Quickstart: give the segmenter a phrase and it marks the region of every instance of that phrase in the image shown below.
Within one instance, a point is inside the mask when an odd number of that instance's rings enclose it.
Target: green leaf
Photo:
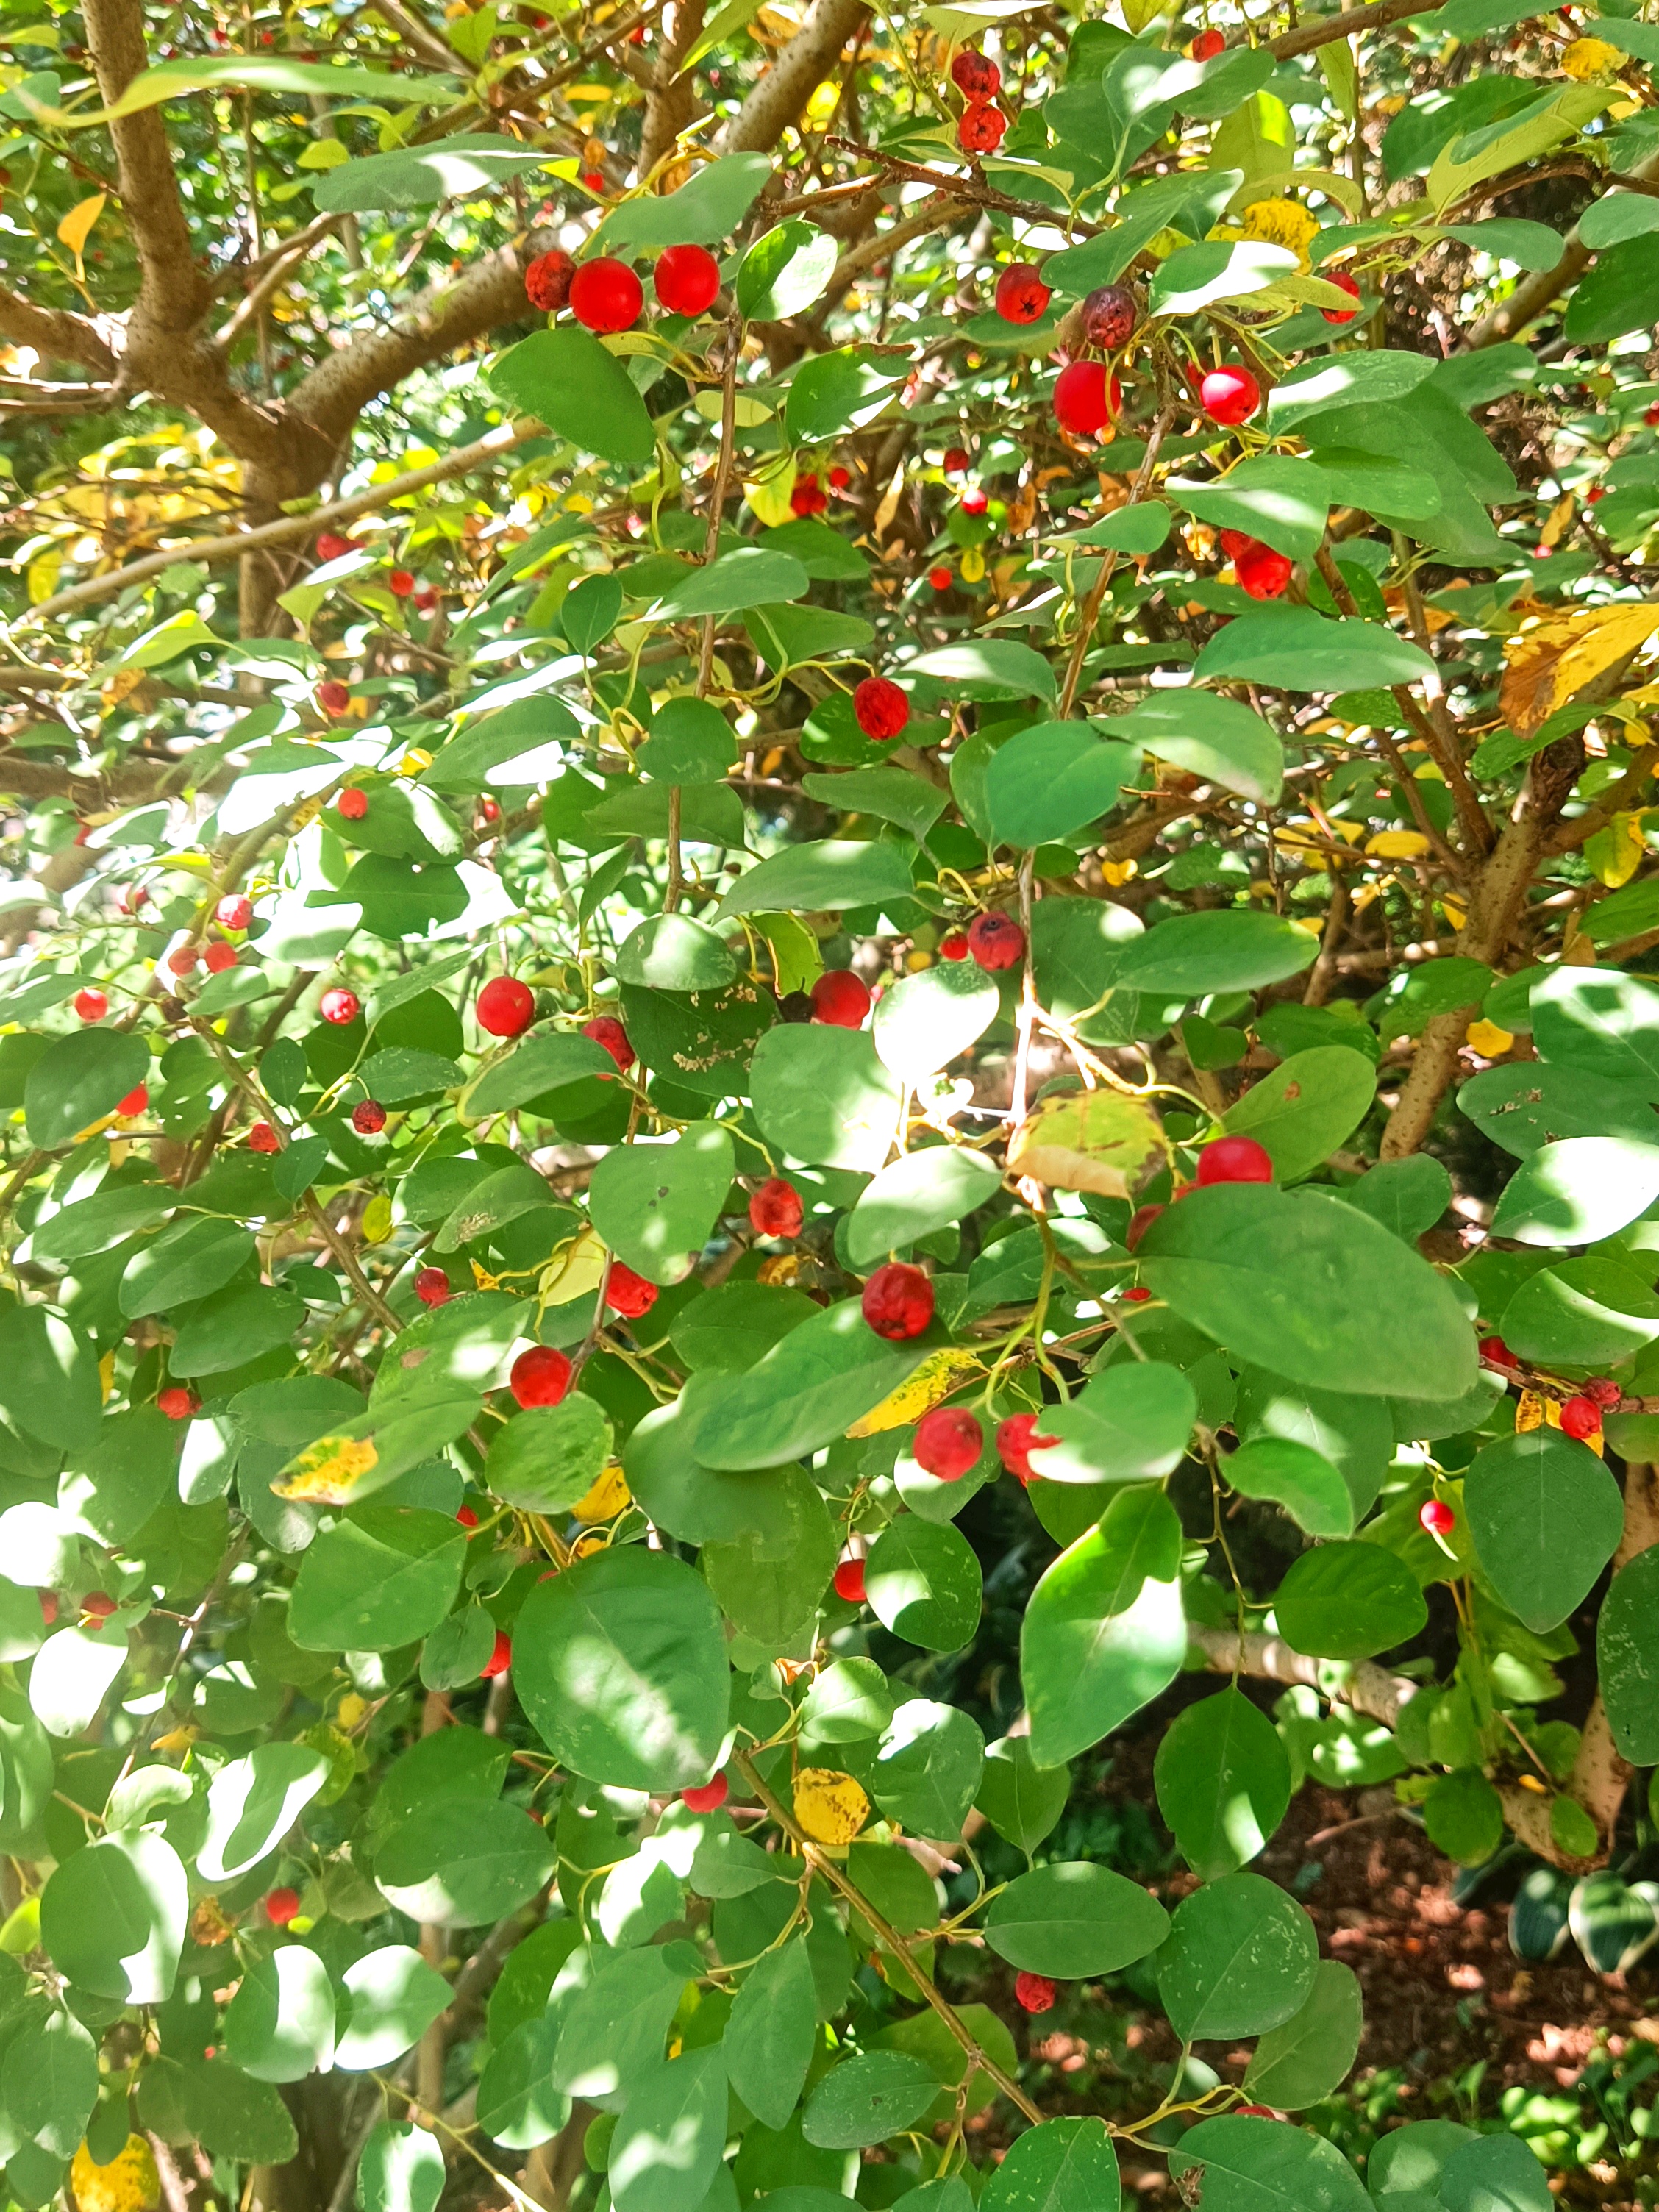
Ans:
[[[1464,1084],[1457,1093],[1458,1109],[1503,1149],[1524,1158],[1550,1142],[1577,1137],[1612,1137],[1646,1144],[1655,1127],[1652,1082],[1613,1082],[1571,1068],[1534,1061],[1492,1067]]]
[[[191,1378],[224,1373],[289,1340],[304,1322],[305,1305],[296,1295],[259,1284],[234,1286],[181,1314],[169,1361],[170,1372],[176,1377]]]
[[[459,1086],[462,1072],[453,1060],[441,1054],[399,1046],[381,1049],[370,1055],[357,1072],[368,1095],[383,1104],[394,1105]]]
[[[1238,463],[1220,477],[1205,482],[1173,477],[1166,480],[1165,490],[1177,503],[1213,528],[1243,531],[1299,562],[1310,563],[1323,540],[1330,495],[1322,471],[1308,460],[1269,454]]]
[[[985,797],[996,842],[1026,849],[1065,838],[1110,811],[1117,803],[1121,787],[1135,772],[1136,760],[1131,747],[1103,742],[1099,725],[1081,721],[1054,721],[1037,725],[1016,733],[992,756],[985,777]]]
[[[833,773],[809,773],[801,779],[806,794],[843,813],[864,813],[897,823],[914,836],[922,837],[948,805],[947,795],[900,767],[840,769]]]
[[[179,1220],[136,1255],[123,1273],[118,1293],[120,1310],[128,1319],[138,1319],[210,1295],[230,1281],[256,1255],[252,1235],[237,1222],[197,1216]]]
[[[760,862],[738,878],[714,912],[717,923],[738,915],[834,910],[909,900],[915,893],[910,870],[902,853],[890,844],[832,840],[788,847]]]
[[[1186,1654],[1187,1633],[1177,1580],[1144,1580],[1127,1610],[1113,1610],[1126,1562],[1098,1527],[1079,1539],[1050,1565],[1033,1592],[1023,1620],[1020,1673],[1031,1721],[1031,1756],[1042,1765],[1056,1766],[1093,1745],[1163,1691],[1178,1673]]]
[[[1340,1471],[1318,1451],[1291,1437],[1261,1437],[1243,1445],[1223,1462],[1224,1480],[1238,1495],[1279,1503],[1306,1534],[1319,1538],[1346,1538],[1352,1534],[1355,1521],[1354,1500]]]
[[[1240,299],[1264,290],[1298,271],[1297,255],[1285,248],[1256,240],[1212,240],[1178,248],[1160,264],[1152,283],[1148,308],[1153,316],[1188,316],[1218,302]]]
[[[1643,1273],[1622,1260],[1589,1256],[1543,1269],[1522,1285],[1504,1310],[1498,1327],[1518,1357],[1544,1364],[1601,1365],[1628,1358],[1659,1336],[1659,1302]]]
[[[1456,1399],[1474,1390],[1479,1373],[1472,1329],[1452,1289],[1428,1263],[1378,1224],[1336,1200],[1308,1190],[1290,1195],[1263,1186],[1202,1189],[1161,1214],[1138,1247],[1142,1281],[1185,1319],[1244,1359],[1257,1361],[1296,1382],[1360,1395]]]
[[[958,1650],[971,1641],[979,1623],[982,1596],[981,1577],[977,1558],[962,1534],[951,1522],[935,1523],[906,1513],[890,1523],[878,1538],[866,1560],[866,1582],[871,1607],[890,1632],[927,1650]]]
[[[781,1652],[811,1623],[833,1575],[841,1540],[817,1487],[794,1468],[785,1468],[765,1486],[766,1507],[730,1536],[705,1544],[700,1563],[704,1577],[733,1628],[773,1650]]]
[[[731,2087],[764,2126],[779,2130],[785,2126],[799,2099],[818,2039],[814,1984],[805,1938],[799,1937],[763,1955],[749,1971],[737,1991],[724,2039]]]
[[[1659,1547],[1640,1552],[1613,1577],[1599,1613],[1595,1637],[1599,1682],[1614,1742],[1620,1755],[1635,1765],[1659,1765]]]
[[[836,265],[838,250],[836,238],[800,216],[790,218],[765,234],[749,248],[739,268],[735,288],[738,311],[749,321],[779,321],[799,313],[820,296]]]
[[[997,1194],[1002,1182],[1000,1169],[980,1154],[962,1146],[933,1145],[906,1155],[878,1175],[860,1196],[846,1224],[846,1250],[854,1269],[866,1273],[896,1250],[909,1247],[936,1230],[963,1218]]]
[[[1337,692],[1357,688],[1413,684],[1434,674],[1434,663],[1419,647],[1378,624],[1351,618],[1334,620],[1309,607],[1276,608],[1239,616],[1216,634],[1200,652],[1192,671],[1195,683],[1223,678],[1247,679],[1295,692]]]
[[[1102,1866],[1085,1862],[1058,1863],[1017,1878],[1001,1891],[986,1912],[984,1926],[988,1946],[1015,1967],[1062,1979],[1078,1979],[1115,1972],[1156,1950],[1170,1931],[1169,1914],[1141,1886]]]
[[[1205,1880],[1235,1872],[1265,1849],[1287,1808],[1291,1790],[1291,1766],[1282,1741],[1270,1721],[1234,1686],[1182,1711],[1165,1732],[1158,1747],[1154,1778],[1159,1809],[1192,1869]]]
[[[563,2001],[562,2030],[552,2069],[555,2087],[614,2106],[623,2083],[634,2081],[662,2058],[665,2038],[684,1989],[686,1972],[667,1947],[647,1946],[592,1957],[589,1969],[592,1978],[572,1990]]]
[[[321,1753],[299,1743],[269,1742],[221,1768],[208,1789],[208,1832],[197,1859],[198,1872],[210,1883],[234,1880],[253,1867],[275,1849],[329,1779],[330,1765]]]
[[[64,1451],[85,1452],[99,1434],[101,1395],[95,1351],[82,1334],[59,1315],[39,1304],[13,1304],[0,1314],[0,1408],[16,1428]]]
[[[831,438],[850,423],[858,428],[883,412],[895,384],[902,382],[907,372],[904,360],[883,356],[866,349],[848,347],[809,357],[799,366],[790,382],[784,419],[790,437],[801,444]]]
[[[1364,2024],[1360,1985],[1352,1970],[1336,1961],[1321,1960],[1309,1996],[1295,2015],[1261,2038],[1246,2070],[1244,2087],[1249,2097],[1283,2111],[1302,2111],[1334,2093],[1346,2078],[1356,2057]]]
[[[29,1143],[45,1151],[67,1146],[84,1130],[113,1113],[121,1100],[149,1078],[151,1067],[149,1051],[143,1036],[96,1025],[54,1040],[28,1072],[24,1088],[25,1120]]]
[[[7,2049],[0,2075],[0,2097],[12,2127],[59,2158],[70,2158],[78,2146],[99,2094],[97,2049],[86,2027],[73,2014],[53,2008],[41,2028],[14,2038]]]
[[[612,1433],[610,1421],[594,1399],[578,1391],[554,1407],[532,1407],[519,1413],[494,1435],[487,1457],[486,1479],[494,1493],[520,1511],[554,1515],[568,1512],[592,1488],[611,1455]]]
[[[925,1337],[896,1344],[878,1336],[865,1322],[858,1299],[845,1299],[822,1310],[782,1340],[746,1373],[719,1386],[714,1413],[700,1431],[698,1449],[708,1465],[740,1469],[777,1466],[806,1455],[831,1442],[893,1393],[933,1348]]]
[[[1032,697],[1052,702],[1056,690],[1054,672],[1048,661],[1030,647],[1012,640],[984,639],[940,647],[921,655],[908,664],[907,675],[931,678],[963,697],[975,701]]]
[[[1503,1601],[1536,1634],[1553,1629],[1573,1613],[1615,1551],[1623,1528],[1623,1501],[1614,1476],[1589,1446],[1545,1425],[1535,1430],[1504,1437],[1479,1450],[1464,1478],[1464,1509],[1480,1563]]]
[[[396,1908],[418,1922],[447,1926],[473,1926],[491,1924],[535,1895],[552,1873],[557,1860],[551,1835],[519,1807],[498,1802],[468,1804],[464,1822],[457,1822],[453,1802],[441,1799],[419,1808],[398,1826],[378,1850],[374,1869],[377,1885]]]
[[[1554,1066],[1611,1082],[1639,1085],[1649,1100],[1659,1100],[1659,985],[1645,977],[1617,970],[1563,966],[1549,971],[1536,985],[1531,997],[1534,1042],[1540,1059]]]
[[[975,1804],[999,1834],[1030,1856],[1060,1821],[1070,1793],[1071,1773],[1068,1766],[1039,1767],[1033,1759],[1028,1739],[1023,1735],[1002,1738],[987,1747],[984,1769]]]
[[[829,2149],[848,2150],[865,2148],[911,2127],[934,2102],[940,2087],[937,2075],[922,2058],[902,2051],[878,2050],[856,2053],[833,2067],[811,2092],[803,2112],[802,2132],[807,2142]]]
[[[81,127],[137,112],[196,91],[224,86],[278,92],[315,94],[348,100],[446,106],[455,100],[459,81],[441,76],[410,76],[343,65],[237,54],[178,60],[149,66],[135,77],[115,103],[104,111],[80,109],[62,119],[64,126]]]
[[[1318,1962],[1317,1942],[1305,1911],[1277,1886],[1259,1875],[1237,1872],[1209,1883],[1181,1903],[1158,1962],[1158,1990],[1172,2025],[1183,2042],[1258,2035],[1290,2020],[1304,2004],[1313,1986]]]
[[[1306,2133],[1291,2124],[1254,2117],[1222,2117],[1201,2121],[1185,2134],[1170,2160],[1171,2176],[1200,2175],[1205,2212],[1371,2212],[1371,2200],[1348,2160],[1330,2140]],[[1425,2212],[1428,2199],[1411,2203],[1410,2212]]]
[[[554,2137],[570,2118],[571,2100],[551,2087],[550,2073],[561,2026],[555,2016],[537,2016],[522,2021],[493,2049],[479,2079],[476,2109],[479,2127],[492,2141],[519,2150],[531,2148]]]
[[[280,2083],[298,2081],[313,2071],[327,2072],[332,2065],[336,2027],[334,1990],[321,1958],[301,1943],[288,1943],[250,1963],[224,2019],[224,2046],[232,2061],[256,2080]]]
[[[1180,998],[1264,988],[1310,966],[1318,952],[1316,941],[1273,915],[1220,911],[1175,915],[1122,944],[1110,978],[1116,988]]]
[[[1267,422],[1273,435],[1280,437],[1304,421],[1331,410],[1356,404],[1398,401],[1414,391],[1434,372],[1433,358],[1407,351],[1354,350],[1316,356],[1293,368],[1275,385],[1268,398]]]
[[[1068,2116],[1046,2120],[1018,2136],[991,2172],[980,2202],[983,2212],[1116,2212],[1121,2202],[1121,2179],[1115,2151],[1104,2122],[1092,2116]]]
[[[1447,2212],[1550,2212],[1556,2202],[1546,2172],[1528,2140],[1518,2135],[1480,2136],[1457,2147],[1447,2159],[1439,2181],[1439,2197]],[[1607,24],[1608,29],[1637,29],[1649,27]]]
[[[611,2139],[607,2171],[611,2197],[617,2212],[698,2212],[720,2169],[726,2133],[727,2088],[725,2053],[718,2044],[692,2049],[651,2070],[631,2086],[628,2102]]]
[[[434,206],[448,198],[479,196],[548,164],[549,155],[500,136],[461,132],[428,145],[410,146],[340,162],[317,179],[312,188],[318,208],[326,212],[362,211]]]
[[[1344,1046],[1329,1046],[1296,1053],[1246,1091],[1227,1112],[1223,1124],[1229,1134],[1249,1134],[1266,1148],[1280,1182],[1292,1182],[1311,1172],[1345,1143],[1364,1119],[1376,1097],[1376,1071],[1368,1056]]]
[[[509,406],[546,424],[549,428],[602,459],[637,470],[649,461],[655,448],[655,434],[644,403],[621,362],[586,330],[568,326],[535,332],[496,360],[488,374],[490,385]]]
[[[1279,799],[1283,787],[1284,755],[1279,738],[1263,718],[1239,702],[1190,686],[1178,690],[1152,696],[1128,712],[1096,726],[1107,734],[1140,747],[1153,757],[1258,803],[1271,805]]]
[[[444,1514],[370,1503],[319,1534],[302,1559],[289,1613],[289,1634],[301,1648],[317,1650],[394,1650],[423,1636],[447,1614],[455,1597],[466,1552],[465,1533]]]
[[[867,1788],[881,1812],[915,1835],[940,1839],[957,1838],[980,1784],[984,1759],[984,1740],[970,1716],[956,1707],[918,1697],[899,1705],[879,1742]]]
[[[1368,1541],[1352,1540],[1327,1544],[1301,1555],[1286,1572],[1273,1603],[1279,1630],[1294,1649],[1311,1656],[1345,1659],[1367,1658],[1409,1640],[1425,1626],[1428,1613],[1417,1579],[1395,1553]]]
[[[726,552],[708,566],[691,568],[651,606],[647,619],[667,622],[730,615],[799,599],[808,591],[810,579],[804,565],[789,553],[765,545],[744,544]]]
[[[738,974],[736,960],[717,933],[690,917],[675,914],[654,916],[641,923],[618,947],[614,971],[620,981],[670,992],[687,992],[719,988],[733,981]]]
[[[811,1164],[872,1172],[884,1165],[896,1134],[902,1101],[901,1082],[883,1066],[871,1036],[817,1024],[781,1024],[769,1030],[755,1048],[748,1084],[757,1120],[769,1143],[795,1159]]]
[[[969,960],[946,962],[901,979],[885,991],[875,1007],[871,1027],[876,1054],[892,1073],[913,1086],[945,1068],[980,1037],[997,1018],[1001,999],[995,979]]]
[[[705,1780],[716,1762],[726,1727],[730,1680],[718,1609],[702,1581],[678,1559],[628,1546],[588,1557],[532,1590],[520,1613],[514,1637],[514,1680],[525,1711],[556,1757],[589,1780],[621,1788],[676,1790]]]
[[[444,2155],[437,2137],[428,2130],[410,2124],[394,2124],[381,2121],[369,2132],[358,2161],[357,2198],[362,2212],[435,2212],[445,2179]]]
[[[1381,2138],[1367,2163],[1372,2193],[1383,2212],[1418,2212],[1419,2196],[1438,2201],[1440,2182],[1447,2158],[1462,2144],[1475,2139],[1471,2130],[1447,2120],[1413,2123]],[[1394,2209],[1389,2206],[1389,2198],[1405,2198],[1410,2201]]]
[[[1424,1821],[1431,1842],[1449,1858],[1462,1865],[1480,1864],[1492,1856],[1503,1840],[1504,1822],[1502,1800],[1492,1784],[1477,1767],[1437,1775],[1423,1800]]]
[[[32,1259],[67,1262],[103,1253],[163,1220],[175,1201],[174,1193],[153,1185],[123,1186],[100,1190],[91,1197],[71,1203],[42,1221],[28,1238],[27,1255]]]
[[[1547,1247],[1598,1243],[1645,1213],[1659,1194],[1659,1145],[1635,1143],[1613,1137],[1583,1137],[1546,1144],[1528,1157],[1502,1194],[1492,1218],[1492,1234],[1521,1243]]]
[[[1171,1474],[1184,1455],[1199,1407],[1190,1382],[1178,1368],[1157,1360],[1121,1361],[1092,1377],[1080,1394],[1063,1405],[1045,1407],[1040,1417],[1040,1433],[1059,1438],[1057,1445],[1036,1452],[1031,1463],[1042,1480],[1080,1484],[1135,1480]]]
[[[394,1944],[372,1950],[348,1966],[340,1978],[346,2001],[334,2057],[337,2069],[357,2073],[384,2068],[410,2051],[451,2001],[450,1984],[410,1947]]]
[[[727,155],[705,165],[674,192],[659,197],[645,196],[623,202],[608,213],[590,241],[591,248],[613,253],[620,245],[659,247],[684,244],[711,246],[728,237],[750,209],[772,171],[769,155],[751,152]]]
[[[734,1166],[732,1139],[723,1125],[696,1121],[665,1142],[635,1140],[613,1148],[595,1168],[588,1193],[593,1224],[608,1246],[637,1273],[659,1284],[670,1285],[685,1279],[701,1253],[730,1190]]]
[[[483,1071],[463,1095],[461,1108],[465,1120],[477,1122],[522,1107],[563,1087],[597,1075],[609,1079],[615,1076],[615,1063],[604,1048],[585,1036],[546,1032],[528,1038]]]
[[[40,1937],[58,1971],[82,1990],[126,2004],[161,2004],[171,1996],[190,1913],[187,1878],[176,1852],[161,1837],[143,1829],[127,1829],[105,1836],[60,1862],[40,1892]]]

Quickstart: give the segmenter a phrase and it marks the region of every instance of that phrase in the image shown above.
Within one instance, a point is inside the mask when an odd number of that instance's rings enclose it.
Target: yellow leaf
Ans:
[[[1594,678],[1625,658],[1659,629],[1659,605],[1620,603],[1559,616],[1553,614],[1528,626],[1505,642],[1506,667],[1499,695],[1499,708],[1510,729],[1527,738]]]
[[[321,1437],[297,1455],[285,1480],[270,1486],[278,1497],[315,1504],[344,1504],[349,1503],[365,1477],[378,1464],[378,1450],[371,1438],[356,1439],[336,1435]]]
[[[1395,860],[1409,860],[1421,857],[1431,850],[1430,841],[1419,832],[1399,830],[1379,832],[1366,842],[1364,850],[1369,856]]]
[[[589,1527],[614,1519],[631,1501],[631,1495],[620,1462],[611,1462],[601,1473],[589,1490],[572,1510],[574,1518]]]
[[[98,1370],[102,1401],[106,1403],[114,1389],[115,1363],[115,1353],[112,1351],[103,1355],[99,1361]]]
[[[1546,1425],[1558,1429],[1560,1425],[1559,1410],[1553,1401],[1531,1390],[1523,1390],[1517,1402],[1515,1422],[1516,1433],[1527,1433]]]
[[[39,605],[52,596],[56,590],[62,563],[62,553],[55,548],[38,556],[29,563],[26,573],[28,599],[31,605]]]
[[[974,583],[982,580],[985,571],[985,562],[982,552],[977,548],[969,548],[963,553],[960,562],[960,573],[964,582]]]
[[[349,1731],[356,1728],[368,1710],[367,1701],[356,1692],[349,1692],[339,1700],[335,1717],[340,1729]]]
[[[1507,1052],[1513,1046],[1514,1036],[1490,1020],[1480,1018],[1467,1027],[1465,1042],[1484,1058],[1494,1059]]]
[[[763,526],[775,528],[793,520],[791,498],[797,473],[793,459],[787,459],[782,467],[764,479],[744,483],[744,494],[750,508]]]
[[[113,2159],[105,2165],[95,2162],[84,2140],[76,2154],[70,2168],[70,2182],[79,2212],[149,2212],[160,2203],[160,2179],[151,2148],[143,2136],[132,2133]]]
[[[1007,1148],[1008,1173],[1030,1177],[1054,1188],[1094,1191],[1109,1197],[1135,1201],[1141,1188],[1169,1158],[1169,1144],[1157,1115],[1142,1102],[1115,1091],[1102,1089],[1055,1095],[1042,1101],[1017,1130]]]
[[[106,196],[100,193],[85,199],[70,210],[58,224],[56,234],[59,241],[70,248],[79,267],[86,243],[106,203]]]
[[[945,1400],[971,1376],[983,1372],[982,1362],[974,1354],[948,1346],[928,1356],[898,1389],[852,1425],[846,1434],[860,1439],[914,1422]]]
[[[1587,840],[1583,849],[1587,861],[1599,880],[1609,889],[1619,889],[1634,875],[1645,854],[1640,813],[1617,813],[1609,823]]]
[[[819,1768],[803,1768],[796,1777],[793,1791],[793,1816],[802,1832],[815,1842],[832,1847],[850,1844],[868,1820],[871,1808],[867,1796],[855,1778],[842,1771]]]
[[[393,1224],[392,1200],[386,1194],[379,1194],[372,1199],[365,1208],[362,1220],[362,1232],[365,1241],[372,1245],[385,1242],[391,1233]]]
[[[1138,872],[1138,863],[1133,858],[1121,861],[1103,861],[1101,866],[1101,872],[1104,880],[1110,887],[1119,887],[1134,878]]]

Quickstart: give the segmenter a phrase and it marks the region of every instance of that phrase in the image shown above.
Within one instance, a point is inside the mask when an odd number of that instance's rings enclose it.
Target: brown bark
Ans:
[[[868,12],[866,0],[815,0],[799,33],[781,51],[750,92],[720,139],[720,152],[769,151],[803,111],[817,86],[835,65],[846,44],[861,25]]]
[[[636,173],[643,182],[672,147],[678,137],[702,112],[691,77],[681,73],[683,61],[703,31],[706,12],[705,0],[678,0],[672,33],[663,39],[649,88]]]

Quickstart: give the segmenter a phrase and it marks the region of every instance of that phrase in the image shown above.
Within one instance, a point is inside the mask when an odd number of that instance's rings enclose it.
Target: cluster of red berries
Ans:
[[[631,329],[645,305],[643,289],[637,274],[625,262],[603,256],[578,265],[563,250],[554,250],[531,261],[525,272],[526,293],[532,307],[555,314],[568,306],[578,322],[596,333],[608,336]],[[681,244],[664,250],[653,270],[653,286],[659,303],[666,312],[692,318],[703,314],[713,304],[720,291],[720,264],[703,247]]]
[[[809,518],[826,511],[829,502],[828,493],[816,473],[804,472],[797,476],[790,492],[791,512],[798,518]]]
[[[1258,600],[1275,599],[1284,593],[1291,580],[1293,565],[1290,559],[1261,541],[1242,532],[1224,529],[1220,533],[1221,548],[1233,563],[1238,584],[1250,597]]]
[[[966,104],[957,126],[958,144],[964,152],[977,155],[997,150],[1006,133],[1007,119],[994,100],[1001,82],[999,64],[975,50],[963,49],[952,59],[950,74]]]

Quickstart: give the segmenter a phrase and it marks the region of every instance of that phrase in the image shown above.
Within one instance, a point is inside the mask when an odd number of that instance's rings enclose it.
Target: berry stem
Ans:
[[[1062,720],[1070,718],[1080,684],[1083,665],[1119,556],[1115,549],[1104,553],[1098,575],[1084,600],[1055,714]],[[1159,410],[1148,431],[1146,453],[1127,503],[1131,507],[1146,500],[1161,445],[1174,421],[1175,406],[1165,392],[1162,397]]]

